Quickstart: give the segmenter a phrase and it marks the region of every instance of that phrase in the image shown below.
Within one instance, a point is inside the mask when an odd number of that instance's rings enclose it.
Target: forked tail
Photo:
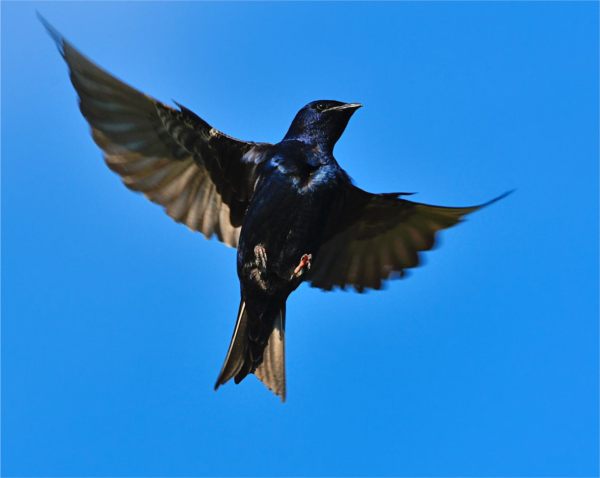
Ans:
[[[285,371],[285,303],[278,309],[266,335],[268,338],[263,346],[258,345],[261,338],[257,337],[259,342],[250,340],[249,330],[252,326],[250,317],[243,299],[240,304],[237,320],[227,355],[224,363],[215,385],[215,391],[221,385],[234,378],[235,383],[239,383],[250,373],[254,373],[268,388],[285,401],[286,392]],[[257,360],[257,351],[263,356]]]

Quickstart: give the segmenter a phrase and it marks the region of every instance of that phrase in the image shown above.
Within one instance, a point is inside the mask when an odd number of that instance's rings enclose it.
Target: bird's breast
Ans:
[[[331,187],[336,181],[339,174],[339,168],[332,162],[321,162],[320,157],[313,154],[276,154],[270,160],[265,168],[265,175],[271,185],[280,182],[287,185],[285,187],[295,190],[302,194],[312,192],[322,188],[326,189]]]
[[[310,264],[304,256],[315,255],[321,243],[324,228],[337,190],[335,173],[324,168],[314,168],[302,170],[294,170],[281,164],[274,164],[274,168],[268,177],[262,179],[248,208],[242,227],[238,249],[238,274],[243,285],[270,292],[288,289],[290,291],[297,287]]]

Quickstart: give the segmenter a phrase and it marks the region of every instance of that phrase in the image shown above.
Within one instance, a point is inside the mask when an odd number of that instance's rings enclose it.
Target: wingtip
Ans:
[[[37,9],[36,14],[37,17],[56,44],[60,53],[63,57],[65,56],[64,47],[65,42],[64,38],[56,28],[55,29]]]
[[[487,202],[481,205],[480,208],[486,207],[505,198],[510,195],[516,191],[516,189],[511,189]]]

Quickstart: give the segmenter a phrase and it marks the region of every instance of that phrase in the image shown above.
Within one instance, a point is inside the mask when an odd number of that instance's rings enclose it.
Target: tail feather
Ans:
[[[254,373],[269,389],[281,398],[282,402],[286,399],[285,354],[285,303],[277,315],[275,321],[274,328],[268,340],[267,346],[264,351],[262,363],[257,368]]]
[[[245,302],[241,301],[238,317],[229,348],[224,364],[218,377],[214,389],[218,390],[219,386],[234,378],[237,384],[249,373],[253,373],[262,381],[264,385],[285,401],[286,391],[285,368],[285,303],[279,309],[274,319],[273,326],[265,346],[262,356],[262,360],[256,368],[256,363],[252,361],[252,355],[249,350],[248,327],[249,318]]]
[[[229,348],[223,365],[214,387],[216,391],[220,385],[224,384],[236,375],[242,368],[245,362],[247,346],[247,314],[244,300],[241,300],[236,323]]]

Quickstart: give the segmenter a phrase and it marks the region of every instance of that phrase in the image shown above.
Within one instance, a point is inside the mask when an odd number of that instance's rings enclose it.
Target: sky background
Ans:
[[[593,476],[598,469],[598,3],[282,3],[2,3],[2,475],[66,476],[203,475]],[[78,110],[63,60],[35,16],[36,8],[86,55],[122,79],[162,101],[178,100],[227,134],[258,141],[279,141],[299,107],[314,99],[327,98],[364,103],[335,149],[337,159],[361,187],[371,191],[418,191],[417,201],[454,206],[477,204],[515,187],[516,193],[443,234],[440,248],[425,254],[426,265],[379,293],[326,293],[303,286],[289,299],[287,331],[288,401],[283,405],[254,378],[212,391],[229,343],[239,300],[234,251],[172,222],[158,206],[127,190],[105,165]]]

